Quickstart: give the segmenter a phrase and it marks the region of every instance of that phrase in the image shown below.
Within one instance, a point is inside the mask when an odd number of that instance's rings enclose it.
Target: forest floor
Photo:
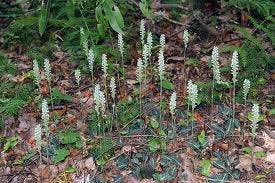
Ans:
[[[49,102],[50,120],[49,144],[42,143],[42,156],[42,182],[84,182],[88,179],[92,182],[124,182],[128,183],[177,182],[275,182],[275,144],[274,95],[275,73],[273,69],[264,69],[265,73],[255,80],[248,98],[247,112],[245,115],[242,93],[242,81],[251,72],[241,68],[238,75],[244,75],[239,81],[236,92],[237,99],[236,106],[235,121],[232,122],[232,84],[217,87],[214,102],[211,108],[211,97],[212,71],[209,62],[214,45],[221,48],[219,60],[223,77],[227,82],[231,80],[230,67],[232,51],[224,48],[241,47],[247,39],[229,23],[237,22],[249,32],[255,34],[260,39],[265,51],[274,57],[274,47],[267,41],[264,33],[255,30],[245,15],[231,8],[222,8],[210,3],[204,6],[202,13],[209,16],[200,17],[183,15],[177,20],[172,20],[172,8],[153,6],[154,14],[165,18],[161,21],[145,20],[146,30],[152,31],[154,42],[147,77],[147,82],[142,88],[142,112],[139,111],[139,85],[136,75],[137,58],[142,58],[139,34],[139,18],[128,16],[125,21],[134,22],[136,29],[126,34],[125,42],[127,49],[125,82],[120,78],[120,85],[117,89],[117,117],[112,122],[112,130],[107,129],[104,134],[95,134],[96,118],[91,111],[94,107],[94,86],[91,81],[91,75],[85,70],[81,76],[80,88],[79,90],[74,78],[74,71],[80,64],[71,61],[70,53],[59,48],[54,51],[50,63],[52,74],[52,89],[54,105]],[[41,102],[43,98],[50,98],[50,88],[46,79],[42,78],[40,92],[34,84],[32,72],[33,60],[28,54],[23,45],[19,44],[12,48],[0,47],[1,53],[5,55],[9,63],[16,66],[14,74],[0,74],[0,113],[3,113],[4,124],[0,137],[0,183],[40,182],[39,155],[34,137],[34,127],[41,123]],[[159,110],[160,90],[157,67],[159,46],[158,41],[161,34],[167,36],[164,50],[166,78],[164,82],[162,97],[163,102],[162,109],[163,119],[159,121]],[[187,92],[186,83],[189,79],[198,85],[199,103],[193,114],[187,112]],[[4,98],[12,93],[23,96],[26,92],[28,101],[23,104],[8,102],[12,105],[18,106],[18,112],[7,117],[6,112],[7,108]],[[252,143],[251,118],[248,114],[256,101],[260,107],[260,121],[256,133],[255,144]],[[177,105],[175,117],[176,129],[175,134],[171,127],[172,122],[169,110],[169,99],[174,90],[177,94]],[[95,83],[103,83],[104,79],[99,65],[94,70]],[[185,55],[182,38],[185,28],[191,34]],[[108,95],[106,116],[112,116],[112,98]],[[112,45],[108,43],[111,50],[117,49],[116,36],[114,32]],[[245,120],[247,124],[243,139],[242,130]],[[107,59],[114,59],[112,54],[107,53]],[[191,136],[192,121],[195,129]],[[179,8],[184,11],[184,7]]]

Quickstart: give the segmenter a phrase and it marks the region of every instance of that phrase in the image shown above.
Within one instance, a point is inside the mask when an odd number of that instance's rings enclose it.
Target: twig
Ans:
[[[186,10],[188,9],[180,5],[176,4],[159,4],[155,6],[156,9],[161,8],[167,9],[166,8],[168,9],[173,8],[179,8],[185,10]]]

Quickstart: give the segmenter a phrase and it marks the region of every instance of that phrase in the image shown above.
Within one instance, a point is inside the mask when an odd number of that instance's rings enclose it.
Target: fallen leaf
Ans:
[[[245,171],[250,172],[252,171],[252,166],[251,155],[250,155],[244,154],[246,155],[241,155],[239,158],[240,162],[236,167],[236,169],[238,169],[243,172]]]

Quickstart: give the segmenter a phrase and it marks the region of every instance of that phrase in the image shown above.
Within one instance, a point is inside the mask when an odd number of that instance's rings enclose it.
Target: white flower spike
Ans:
[[[147,38],[148,52],[148,57],[150,58],[151,57],[152,49],[153,40],[152,37],[152,33],[150,32],[148,32]]]
[[[81,73],[79,69],[75,70],[75,77],[78,87],[80,85],[81,77]]]
[[[94,92],[95,110],[96,109],[97,114],[100,114],[101,111],[103,115],[104,111],[105,113],[105,105],[106,101],[105,97],[104,92],[100,90],[100,85],[98,84],[96,84]]]
[[[93,73],[94,57],[95,59],[94,53],[92,49],[90,49],[88,55],[88,60],[89,68],[92,75]]]
[[[33,72],[34,70],[35,81],[38,87],[40,88],[40,83],[41,79],[40,72],[37,60],[35,60],[37,59],[33,60]]]
[[[256,135],[256,130],[258,125],[257,124],[259,121],[259,106],[258,104],[254,104],[252,108],[252,131],[253,143]]]
[[[143,48],[143,54],[142,55],[144,63],[144,67],[147,68],[148,62],[149,52],[148,48],[148,44],[145,44]]]
[[[118,47],[121,55],[123,55],[124,49],[124,43],[123,38],[121,33],[119,33],[118,36]]]
[[[51,82],[51,68],[50,64],[49,59],[44,59],[44,65],[47,81],[48,79],[49,85]]]
[[[108,67],[107,58],[106,54],[103,54],[102,57],[102,70],[104,74],[104,78],[107,78],[107,69]]]
[[[243,90],[244,98],[245,100],[247,96],[250,88],[250,81],[247,79],[245,79],[243,83]]]
[[[39,124],[35,127],[34,132],[34,136],[39,153],[41,150],[42,142],[41,135],[42,137],[42,133],[41,130],[42,132],[41,125]]]
[[[176,92],[173,92],[172,96],[171,94],[170,103],[170,112],[173,116],[175,113],[176,105],[176,101],[177,97]]]
[[[234,51],[233,54],[231,64],[231,72],[233,77],[232,80],[234,83],[237,81],[237,74],[239,65],[238,62],[238,55],[237,51]]]
[[[141,58],[139,58],[137,62],[137,68],[136,73],[138,82],[141,84],[143,79],[143,74],[144,66]]]
[[[164,66],[165,68],[164,61],[164,56],[163,49],[160,49],[159,52],[158,61],[158,65],[159,75],[161,79],[162,79],[164,72]]]
[[[185,50],[187,48],[189,40],[189,35],[188,30],[184,30],[183,37],[183,41],[185,46]]]
[[[110,82],[111,94],[112,97],[114,101],[115,98],[116,92],[116,86],[115,79],[116,78],[112,77]]]
[[[161,34],[160,39],[160,44],[161,48],[163,51],[164,53],[165,43],[165,35],[163,34]]]
[[[140,33],[141,41],[142,45],[144,45],[145,31],[145,21],[142,19],[140,23]]]
[[[216,47],[213,48],[211,61],[212,63],[212,67],[214,78],[219,85],[221,83],[220,70],[219,61],[218,63],[219,59],[219,56],[218,47],[214,46]]]
[[[49,123],[49,113],[48,104],[46,99],[43,99],[42,104],[42,115],[41,117],[43,121],[44,129],[45,127],[45,132],[48,137],[49,134],[49,125],[48,127]]]

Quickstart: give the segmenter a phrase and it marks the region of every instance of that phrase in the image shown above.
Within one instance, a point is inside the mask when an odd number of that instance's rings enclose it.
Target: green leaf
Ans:
[[[48,10],[46,6],[44,4],[41,8],[40,12],[39,23],[38,21],[39,27],[39,31],[41,37],[44,33],[46,29],[47,22]]]
[[[71,129],[66,130],[68,131],[63,131],[58,134],[59,139],[62,144],[71,144],[75,143],[80,140],[80,136],[79,132],[76,132]]]
[[[275,114],[275,108],[269,110],[269,114],[270,116]]]
[[[203,129],[200,134],[198,136],[198,140],[202,146],[205,142],[205,132]]]
[[[256,150],[255,155],[257,158],[265,157],[266,155],[266,153],[262,151],[257,151]]]
[[[211,175],[210,174],[211,162],[212,164],[211,160],[205,159],[207,160],[203,160],[202,165],[202,175],[207,176]]]
[[[54,162],[55,164],[64,160],[65,160],[65,159],[70,153],[70,151],[69,150],[65,148],[60,148],[62,149],[58,149],[55,153]]]
[[[73,166],[67,166],[66,168],[65,166],[64,172],[67,173],[72,173],[76,172],[76,168]]]
[[[200,62],[195,58],[191,58],[189,59],[185,62],[183,63],[186,65],[196,65]]]
[[[149,5],[147,1],[148,0],[143,0],[139,3],[139,7],[144,16],[145,16],[150,19],[153,17],[152,11],[149,9]]]
[[[155,118],[151,118],[150,122],[152,127],[152,128],[156,129],[159,128],[159,124],[157,120]]]
[[[152,139],[151,141],[150,139],[148,146],[149,144],[149,149],[151,152],[155,152],[159,149],[160,143],[158,139]]]
[[[114,6],[114,10],[113,13],[120,28],[123,29],[124,27],[124,20],[122,15],[118,7],[116,6]]]
[[[18,144],[18,139],[15,137],[10,137],[10,139],[9,137],[4,145],[4,152],[6,152],[13,148],[14,147]]]
[[[115,14],[117,14],[118,13],[112,10],[112,6],[113,5],[109,4],[109,0],[108,3],[106,0],[103,4],[103,7],[105,15],[109,23],[113,30],[114,30],[118,33],[122,33],[123,32],[121,27],[119,25],[117,21],[117,20],[116,16],[119,16]]]
[[[175,87],[171,81],[167,80],[163,80],[162,83],[162,87],[165,89],[170,90],[174,90],[175,88]]]
[[[242,148],[242,151],[248,154],[251,154],[252,152],[252,148],[250,147],[246,147]]]

